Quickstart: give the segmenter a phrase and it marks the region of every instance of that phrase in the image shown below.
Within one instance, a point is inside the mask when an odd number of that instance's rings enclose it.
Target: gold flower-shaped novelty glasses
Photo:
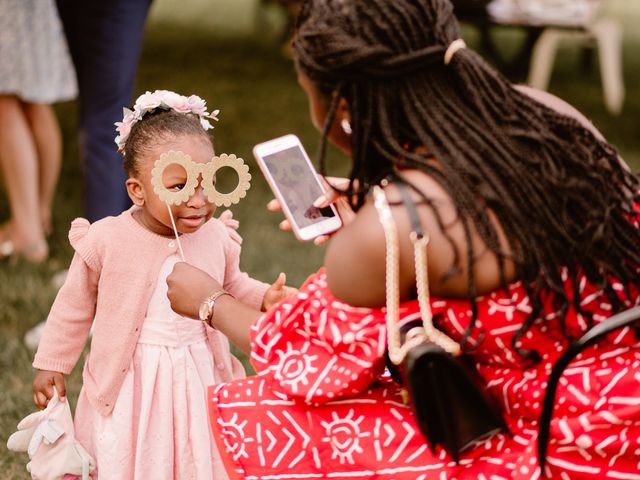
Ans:
[[[168,204],[178,205],[185,202],[194,194],[199,183],[200,175],[202,175],[202,187],[209,201],[218,206],[229,206],[237,203],[243,198],[250,187],[250,181],[251,177],[248,166],[239,158],[234,155],[223,154],[219,156],[214,156],[211,161],[205,164],[194,162],[188,154],[178,151],[170,151],[161,155],[152,169],[152,182],[155,192],[161,200]],[[228,166],[235,171],[238,177],[238,184],[235,189],[227,193],[222,193],[215,188],[217,171]]]

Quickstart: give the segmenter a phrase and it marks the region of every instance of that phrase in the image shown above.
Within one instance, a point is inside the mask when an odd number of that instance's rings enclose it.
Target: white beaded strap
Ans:
[[[414,257],[416,273],[416,284],[418,295],[418,300],[425,334],[427,339],[435,343],[446,351],[457,356],[460,352],[460,345],[444,333],[434,327],[433,322],[433,316],[430,304],[429,285],[428,281],[427,250],[429,239],[426,235],[420,238],[412,231],[411,238],[414,245]]]
[[[413,328],[407,333],[404,344],[400,344],[399,315],[399,250],[397,228],[384,192],[381,187],[375,186],[373,190],[374,202],[385,235],[386,245],[386,321],[389,356],[392,362],[397,365],[403,361],[408,351],[424,341],[432,341],[451,354],[456,355],[460,354],[460,346],[453,340],[433,326],[429,297],[427,269],[427,247],[429,240],[428,236],[419,237],[413,231],[411,237],[414,247],[414,256],[416,271],[416,279],[420,311],[423,321],[423,326]]]

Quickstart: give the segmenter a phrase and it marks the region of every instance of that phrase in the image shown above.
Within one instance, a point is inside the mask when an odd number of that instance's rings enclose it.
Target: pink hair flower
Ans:
[[[147,91],[146,93],[138,97],[134,105],[134,111],[147,112],[151,111],[160,106],[162,102],[159,94],[157,93],[160,91],[151,92]]]
[[[207,110],[206,103],[200,96],[192,95],[188,97],[187,101],[190,107],[190,111],[196,115],[203,116],[207,115]]]
[[[123,111],[123,121],[115,123],[118,134],[115,141],[119,148],[120,151],[129,135],[133,124],[139,119],[139,112],[124,108]]]
[[[153,92],[147,91],[136,99],[133,110],[125,108],[123,110],[123,121],[114,123],[118,134],[115,139],[119,151],[122,152],[132,128],[133,124],[143,119],[145,115],[159,108],[165,110],[172,110],[178,113],[186,114],[191,113],[198,116],[201,126],[205,131],[214,128],[208,119],[218,121],[219,110],[215,110],[211,113],[207,112],[206,102],[197,95],[192,95],[188,97],[180,95],[174,92],[166,90],[157,90]]]
[[[161,105],[166,107],[179,113],[193,113],[191,106],[190,106],[187,98],[174,92],[163,90],[159,91],[161,100]]]

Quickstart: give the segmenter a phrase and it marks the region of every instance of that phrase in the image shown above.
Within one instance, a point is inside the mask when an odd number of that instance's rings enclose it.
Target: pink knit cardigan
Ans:
[[[84,367],[83,376],[84,388],[91,403],[101,414],[106,415],[111,412],[130,363],[151,296],[155,287],[160,268],[166,258],[177,251],[176,239],[159,236],[142,227],[133,217],[135,206],[116,217],[108,217],[90,225],[87,220],[80,218],[73,221],[69,233],[69,240],[75,251],[66,281],[58,293],[46,322],[44,333],[33,363],[34,368],[69,374],[77,362],[86,342],[92,322],[94,327],[90,351]],[[239,269],[239,260],[241,239],[234,229],[238,225],[225,211],[220,219],[212,219],[197,231],[180,237],[186,260],[210,274],[238,299],[257,309],[261,307],[265,292],[269,285],[250,278]],[[224,381],[244,376],[242,364],[230,354],[228,339],[221,333],[207,326],[207,335],[215,363]]]

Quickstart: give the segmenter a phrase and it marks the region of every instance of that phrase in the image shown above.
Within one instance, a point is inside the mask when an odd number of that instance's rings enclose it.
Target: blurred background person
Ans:
[[[125,189],[125,172],[122,166],[123,160],[113,140],[115,128],[114,123],[122,119],[122,106],[130,104],[141,47],[144,27],[151,0],[58,0],[58,8],[77,75],[79,91],[79,127],[81,155],[84,167],[85,203],[85,216],[91,223],[106,216],[119,214],[131,205]]]
[[[0,165],[10,206],[10,219],[0,227],[0,258],[11,256],[37,263],[48,259],[49,249],[45,237],[52,232],[51,216],[52,204],[61,166],[62,144],[59,125],[51,103],[73,99],[77,90],[73,69],[54,0],[0,0]]]
[[[78,92],[78,118],[79,138],[84,180],[84,216],[92,223],[107,216],[115,216],[131,206],[125,187],[126,174],[123,165],[123,159],[114,142],[115,122],[122,120],[122,107],[130,104],[139,60],[145,23],[152,0],[58,0],[57,6],[77,76]],[[42,321],[25,334],[25,344],[34,350],[37,346],[44,328]],[[63,283],[67,273],[65,269],[51,280],[57,288]]]

